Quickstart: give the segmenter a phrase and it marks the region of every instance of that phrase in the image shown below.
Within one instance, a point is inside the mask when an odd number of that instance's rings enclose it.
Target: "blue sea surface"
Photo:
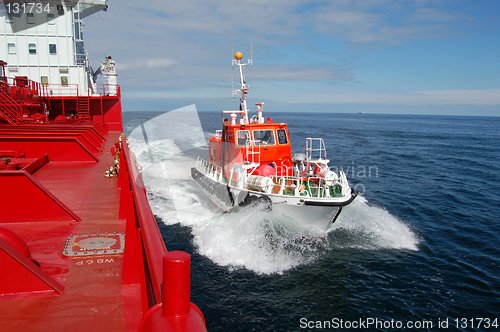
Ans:
[[[258,268],[249,268],[244,264],[222,264],[202,253],[191,227],[182,223],[166,224],[158,217],[159,224],[169,250],[184,250],[192,254],[192,301],[203,310],[209,331],[301,331],[301,322],[342,320],[349,321],[372,318],[403,321],[430,320],[435,330],[439,321],[449,319],[450,330],[454,330],[455,319],[473,318],[457,327],[463,331],[482,324],[476,318],[500,319],[500,117],[427,116],[318,113],[267,113],[276,122],[287,122],[291,133],[294,151],[301,151],[306,137],[324,137],[332,165],[346,171],[349,180],[362,194],[357,205],[350,207],[322,241],[296,244],[292,241],[281,246],[282,237],[265,236],[261,256],[257,250],[252,258]],[[272,257],[279,266],[289,250],[296,265],[273,272],[258,270],[259,260],[266,258],[275,247],[284,255]],[[199,112],[200,119],[206,133],[220,128],[221,117],[219,113]],[[157,114],[136,112],[124,114],[127,131]],[[371,330],[388,330],[387,326],[372,326]]]

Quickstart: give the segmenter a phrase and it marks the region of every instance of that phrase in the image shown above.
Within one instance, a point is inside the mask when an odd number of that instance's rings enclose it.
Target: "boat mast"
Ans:
[[[245,80],[244,75],[243,67],[248,65],[252,66],[252,59],[248,59],[246,63],[242,63],[243,54],[240,52],[235,52],[232,62],[233,67],[238,66],[240,77],[240,90],[234,90],[232,95],[236,95],[238,92],[241,94],[240,101],[240,110],[245,124],[249,124],[248,114],[248,110],[246,100],[246,96],[248,92],[248,87]]]

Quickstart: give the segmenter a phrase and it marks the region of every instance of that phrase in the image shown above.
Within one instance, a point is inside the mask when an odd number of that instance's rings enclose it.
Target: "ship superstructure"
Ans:
[[[86,0],[84,1],[44,1],[40,11],[35,7],[19,7],[23,2],[6,2],[5,6],[1,6],[0,27],[4,30],[0,35],[0,45],[6,45],[0,49],[0,57],[3,61],[4,73],[2,80],[10,86],[9,97],[4,94],[0,95],[0,105],[4,105],[0,115],[0,121],[13,124],[52,121],[63,122],[70,119],[89,120],[96,123],[106,124],[120,130],[121,113],[111,106],[120,96],[114,60],[107,55],[96,71],[92,69],[85,49],[83,37],[83,18],[99,11],[107,9],[107,2],[98,0]],[[102,74],[102,82],[97,83],[98,74]]]
[[[49,85],[53,88],[47,92],[51,95],[78,95],[82,96],[87,95],[87,88],[91,89],[91,94],[97,93],[96,82],[89,61],[83,38],[84,23],[83,19],[91,14],[107,9],[107,2],[103,0],[84,0],[82,1],[54,1],[32,2],[6,1],[4,5],[0,5],[0,27],[3,32],[0,36],[0,58],[9,64],[6,69],[8,77],[27,77],[44,85]],[[38,3],[43,5],[41,7],[36,5]]]

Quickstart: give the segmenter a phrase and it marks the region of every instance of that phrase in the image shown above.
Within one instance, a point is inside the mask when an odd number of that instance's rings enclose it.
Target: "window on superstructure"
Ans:
[[[42,76],[40,77],[41,83],[43,86],[47,86],[48,84],[48,76]]]
[[[49,53],[52,55],[56,55],[57,53],[57,48],[56,44],[49,44]]]
[[[8,54],[16,54],[16,47],[15,43],[8,43]]]
[[[8,13],[7,12],[6,19],[6,23],[13,23],[13,15]]]
[[[29,54],[37,54],[36,44],[34,43],[30,43],[28,46]]]
[[[286,131],[285,129],[278,129],[277,131],[278,139],[278,143],[281,144],[287,144],[288,142]]]
[[[27,13],[27,23],[30,24],[35,24],[35,18],[34,13]]]
[[[69,84],[68,80],[68,76],[61,76],[61,85],[67,87]]]
[[[74,25],[74,37],[76,40],[80,40],[84,38],[82,36],[81,33],[81,28],[79,22],[75,22]]]
[[[254,130],[253,133],[253,137],[256,142],[256,144],[267,145],[274,145],[275,143],[275,139],[273,130]]]
[[[55,25],[55,15],[51,13],[50,13],[48,14],[47,15],[47,20],[49,25]]]
[[[247,142],[250,138],[250,134],[248,130],[240,130],[238,131],[237,132],[237,145],[240,146],[245,146]]]

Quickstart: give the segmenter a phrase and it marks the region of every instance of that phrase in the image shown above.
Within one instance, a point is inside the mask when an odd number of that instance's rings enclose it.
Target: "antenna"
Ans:
[[[234,67],[236,64],[237,63],[234,58],[233,59],[235,53],[234,48],[234,42],[233,40],[231,47],[232,50],[231,54],[231,58],[233,58],[232,63],[232,68],[233,70],[231,72],[231,89],[232,97],[236,97],[238,91],[234,89]]]
[[[246,83],[244,76],[244,67],[251,64],[250,60],[246,63],[242,63],[243,55],[241,52],[235,52],[234,57],[232,61],[233,68],[237,65],[239,73],[240,89],[238,90],[233,90],[233,94],[237,95],[240,94],[240,114],[242,114],[243,121],[244,125],[249,123],[248,118],[248,110],[246,100],[246,96],[248,92],[248,86]]]
[[[234,69],[231,74],[231,86],[232,96],[235,97],[236,97],[237,93],[237,90],[234,89]],[[234,63],[233,66],[234,68]]]

